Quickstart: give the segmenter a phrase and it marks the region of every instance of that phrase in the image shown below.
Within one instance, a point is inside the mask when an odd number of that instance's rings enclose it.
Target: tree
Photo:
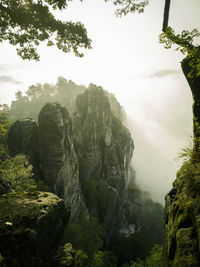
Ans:
[[[193,98],[193,134],[194,138],[193,155],[193,161],[200,161],[200,45],[194,45],[194,40],[198,37],[200,37],[200,33],[196,28],[191,31],[183,30],[181,34],[176,34],[172,28],[168,26],[170,9],[171,0],[165,0],[164,12],[162,29],[163,33],[160,35],[160,43],[165,44],[165,48],[169,49],[175,44],[178,46],[175,48],[187,56],[182,60],[181,64],[182,70],[187,81],[190,87]],[[125,15],[129,13],[139,12],[139,13],[143,12],[145,8],[149,1],[147,0],[113,0],[113,3],[119,7],[116,12],[118,16]]]
[[[12,191],[31,191],[35,189],[36,189],[36,185],[35,180],[31,177],[33,176],[32,171],[32,167],[29,163],[25,158],[25,156],[19,155],[12,158],[8,158],[10,159],[4,160],[0,159],[0,194],[3,190],[2,187],[5,187],[6,184],[9,184],[9,190]]]
[[[84,216],[78,222],[71,224],[69,224],[65,231],[65,236],[63,237],[63,241],[71,242],[75,250],[76,249],[80,249],[88,254],[89,262],[93,257],[94,254],[102,247],[103,243],[102,236],[103,234],[101,225],[95,217],[88,218]]]
[[[127,15],[129,13],[133,13],[137,12],[140,13],[144,12],[144,9],[149,2],[149,0],[113,0],[114,5],[116,5],[118,7],[116,11],[116,15],[120,16],[125,15]],[[107,2],[110,0],[104,0]]]
[[[171,48],[174,43],[179,46],[175,49],[181,51],[186,57],[182,60],[181,64],[182,70],[188,83],[190,87],[193,98],[193,134],[194,138],[193,155],[192,161],[200,161],[200,46],[193,44],[195,38],[200,37],[200,33],[196,28],[189,32],[185,30],[180,34],[176,34],[172,28],[168,26],[170,6],[170,0],[165,0],[165,5],[163,21],[163,34],[160,35],[160,42],[165,44],[165,48]]]
[[[73,51],[76,56],[82,57],[83,55],[79,50],[79,48],[91,48],[91,40],[88,38],[86,29],[84,27],[80,22],[74,23],[70,21],[63,21],[56,19],[50,10],[55,9],[62,10],[66,8],[71,0],[0,0],[0,42],[8,40],[10,44],[16,46],[17,53],[24,59],[29,59],[39,60],[39,56],[37,52],[37,46],[42,42],[47,41],[48,46],[56,45],[58,49],[62,50],[64,52],[68,52]]]
[[[2,105],[0,105],[0,146],[2,145],[6,146],[6,138],[7,132],[11,124],[11,121],[9,119],[9,109],[8,105],[4,104]]]

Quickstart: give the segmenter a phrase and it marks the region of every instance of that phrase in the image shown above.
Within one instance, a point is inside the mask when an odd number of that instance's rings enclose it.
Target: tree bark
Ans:
[[[187,56],[181,63],[181,66],[186,79],[190,87],[192,93],[193,99],[193,128],[194,144],[193,148],[194,160],[200,160],[200,76],[193,76],[192,78],[188,77],[189,72],[190,74],[191,68],[189,64],[189,60]]]

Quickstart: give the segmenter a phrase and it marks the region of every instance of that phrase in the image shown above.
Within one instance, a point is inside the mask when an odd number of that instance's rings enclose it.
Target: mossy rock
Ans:
[[[167,194],[164,221],[164,231],[163,254],[163,267],[196,267],[200,266],[200,253],[199,249],[200,239],[200,225],[199,221],[200,209],[200,163],[193,163],[190,161],[186,161],[177,173],[177,177],[173,184],[172,190]]]
[[[0,249],[1,255],[5,262],[6,266],[19,266],[23,267],[28,266],[52,266],[53,259],[52,256],[55,252],[61,235],[68,220],[64,205],[64,201],[52,193],[49,193],[36,191],[34,192],[18,192],[6,194],[0,197]]]

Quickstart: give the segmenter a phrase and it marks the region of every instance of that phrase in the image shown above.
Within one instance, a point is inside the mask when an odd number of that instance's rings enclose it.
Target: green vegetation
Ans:
[[[77,56],[81,57],[84,54],[79,51],[79,48],[91,48],[91,40],[88,38],[86,29],[84,27],[80,22],[74,23],[70,21],[62,21],[55,18],[51,10],[62,10],[66,8],[70,0],[39,0],[35,1],[31,0],[22,1],[18,0],[0,0],[0,42],[8,40],[10,44],[15,46],[18,54],[20,56],[24,59],[29,59],[39,60],[39,56],[37,52],[37,47],[42,42],[46,42],[47,46],[51,46],[56,45],[57,48],[64,52],[68,52],[72,51]]]
[[[32,171],[32,167],[25,158],[25,156],[20,155],[18,156],[13,157],[15,158],[10,158],[6,160],[1,160],[0,163],[0,175],[1,179],[0,186],[0,193],[7,193],[3,191],[9,190],[7,191],[31,191],[36,189],[36,185],[35,180],[31,177],[33,176]]]
[[[33,178],[32,167],[23,155],[18,155],[14,158],[9,157],[7,150],[7,134],[12,122],[9,118],[9,108],[6,104],[0,106],[0,116],[0,195],[12,191],[31,191],[36,188],[36,184]]]
[[[82,192],[83,192],[86,202],[88,208],[90,212],[95,214],[98,215],[99,218],[103,219],[102,217],[108,205],[110,197],[110,192],[108,188],[108,185],[102,181],[99,181],[94,178],[87,177],[83,177],[85,178],[80,180]],[[98,210],[100,214],[96,214],[97,212]]]
[[[55,257],[56,262],[59,263],[59,266],[74,267],[72,266],[81,267],[86,267],[88,258],[87,254],[81,250],[74,250],[71,244],[70,243],[66,243],[66,244],[58,249],[56,254]]]
[[[122,200],[124,206],[123,208],[126,214],[120,213],[128,218],[128,223],[133,225],[134,230],[127,234],[122,233],[117,230],[112,230],[105,227],[108,207],[115,200],[116,192],[108,185],[113,177],[108,177],[110,181],[101,178],[100,166],[93,158],[86,160],[83,158],[79,159],[80,179],[81,190],[84,196],[88,210],[90,215],[86,215],[67,226],[62,242],[64,246],[57,255],[60,262],[63,262],[63,266],[70,266],[70,257],[77,261],[77,266],[92,267],[107,267],[123,266],[125,262],[129,265],[139,257],[141,262],[145,260],[154,244],[161,244],[162,240],[162,215],[163,209],[161,205],[152,201],[149,195],[141,191],[136,185],[134,181],[134,172],[132,178],[132,184],[128,186],[126,200]],[[77,85],[71,81],[67,81],[65,78],[59,77],[56,85],[46,84],[37,84],[29,87],[24,97],[19,90],[16,94],[16,100],[13,101],[10,109],[5,109],[7,113],[13,120],[25,117],[31,117],[36,119],[41,108],[46,102],[59,101],[70,110],[72,110],[76,97],[85,91],[86,87]],[[104,158],[104,166],[109,173],[110,161],[114,164],[120,164],[120,169],[124,168],[123,163],[124,155],[130,147],[129,142],[127,145],[128,131],[123,125],[123,116],[119,116],[121,113],[121,108],[113,95],[104,95],[104,90],[100,90],[104,101],[99,104],[106,108],[108,115],[110,111],[109,100],[114,106],[112,120],[112,135],[116,143],[122,144],[122,148],[117,151],[117,159],[112,152],[107,152],[107,158]],[[14,158],[3,159],[1,166],[9,189],[14,191],[19,190],[32,190],[36,187],[31,172],[31,167],[21,155]],[[37,182],[37,189],[48,191],[51,190],[40,178]],[[78,98],[83,111],[88,108],[80,96]],[[88,144],[85,140],[83,148],[79,147],[76,149],[82,149],[83,156]],[[101,120],[97,121],[99,131],[102,131]],[[64,245],[70,242],[72,245],[71,250]],[[97,164],[96,170],[91,171],[93,164]],[[91,90],[96,85],[90,85],[89,89]],[[97,113],[101,114],[102,106]],[[101,94],[97,99],[101,102]],[[118,224],[117,218],[114,224]],[[76,131],[81,131],[78,127]],[[102,144],[102,154],[104,147]]]
[[[193,104],[193,133],[194,137],[193,148],[193,154],[192,156],[195,162],[200,160],[200,129],[199,124],[200,126],[200,109],[199,105],[200,99],[199,89],[200,79],[200,53],[199,44],[195,45],[197,42],[197,38],[200,37],[200,32],[196,28],[191,31],[183,30],[181,34],[175,34],[175,32],[172,28],[168,26],[168,22],[170,9],[170,0],[165,0],[165,4],[163,24],[163,32],[160,36],[160,42],[165,44],[165,48],[170,49],[174,43],[177,47],[176,50],[178,50],[186,56],[181,63],[182,70],[190,87],[193,98],[194,103]]]
[[[149,255],[145,261],[144,261],[139,258],[134,262],[131,263],[131,267],[161,267],[161,259],[162,251],[161,246],[156,244],[157,245],[154,245]]]
[[[117,6],[116,15],[118,16],[127,15],[129,13],[136,13],[134,12],[142,13],[144,12],[144,8],[145,8],[149,1],[150,0],[112,0],[114,4],[115,5]],[[106,2],[111,0],[105,0]]]
[[[41,109],[47,102],[56,101],[60,102],[63,105],[67,107],[70,111],[74,103],[75,98],[78,94],[82,93],[86,87],[77,85],[73,82],[71,80],[67,81],[64,77],[58,77],[57,83],[54,85],[46,83],[42,85],[42,84],[31,85],[26,92],[24,97],[21,91],[16,92],[16,100],[12,102],[11,107],[9,111],[11,120],[15,120],[23,118],[31,118],[37,121],[38,115]]]
[[[85,216],[83,216],[79,221],[79,222],[68,225],[68,226],[65,233],[65,237],[63,238],[63,242],[66,242],[65,238],[66,238],[68,242],[72,243],[74,249],[80,249],[84,251],[88,254],[89,260],[91,260],[95,253],[101,248],[103,244],[102,235],[102,226],[98,221],[96,218],[89,218]]]
[[[9,109],[8,105],[4,104],[2,105],[0,105],[0,145],[4,147],[6,146],[6,141],[7,139],[6,140],[8,130],[11,125],[11,122],[9,118]]]
[[[196,38],[200,37],[200,33],[198,29],[194,29],[190,31],[185,30],[180,34],[176,34],[174,30],[170,27],[167,27],[164,33],[160,34],[160,43],[164,44],[165,49],[171,49],[173,45],[177,45],[176,50],[181,52],[183,55],[187,55],[187,57],[189,61],[189,65],[191,68],[190,73],[189,71],[188,76],[189,78],[196,77],[200,76],[200,53],[199,48],[198,46],[194,46],[193,43],[194,42]]]

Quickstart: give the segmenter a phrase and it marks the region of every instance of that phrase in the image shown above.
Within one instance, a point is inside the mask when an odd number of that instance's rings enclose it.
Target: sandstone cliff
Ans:
[[[34,120],[30,119],[20,119],[13,123],[8,133],[7,143],[9,151],[11,156],[14,156],[18,154],[24,154],[29,161],[31,162],[34,167],[34,172],[37,177],[40,173],[39,168],[39,156],[38,151],[39,153],[38,139],[37,124]]]
[[[45,182],[50,186],[51,190],[64,199],[66,205],[71,209],[71,218],[78,217],[81,212],[87,212],[87,211],[80,188],[79,177],[79,166],[76,154],[74,150],[72,135],[72,126],[70,118],[66,108],[62,107],[59,103],[53,102],[45,105],[42,109],[39,115],[38,125],[39,147],[40,166]]]
[[[82,94],[78,95],[75,103],[73,116],[71,121],[68,111],[57,102],[48,103],[41,109],[38,120],[38,125],[32,119],[27,119],[16,121],[11,128],[8,137],[8,143],[11,154],[14,155],[22,153],[26,155],[39,174],[39,179],[45,181],[51,191],[63,198],[70,209],[73,217],[77,218],[81,213],[88,214],[88,210],[91,215],[99,217],[101,221],[106,222],[107,225],[115,225],[118,229],[126,227],[127,222],[124,207],[124,197],[127,184],[130,174],[130,164],[134,146],[129,130],[122,125],[123,115],[122,109],[115,97],[110,95],[100,87],[90,85],[89,89]]]
[[[80,170],[80,181],[83,193],[85,197],[87,206],[91,214],[100,218],[110,230],[116,231],[127,226],[128,223],[125,215],[124,204],[125,189],[130,175],[130,166],[134,145],[129,131],[113,113],[108,99],[103,89],[90,84],[90,88],[76,98],[75,110],[73,116],[73,133],[76,153],[78,158]],[[89,184],[90,190],[87,190]]]
[[[199,181],[200,173],[200,163],[193,163],[189,161],[184,163],[181,169],[177,173],[177,177],[170,192],[166,195],[166,201],[164,223],[163,257],[162,261],[163,267],[196,267],[200,266],[200,185]]]

